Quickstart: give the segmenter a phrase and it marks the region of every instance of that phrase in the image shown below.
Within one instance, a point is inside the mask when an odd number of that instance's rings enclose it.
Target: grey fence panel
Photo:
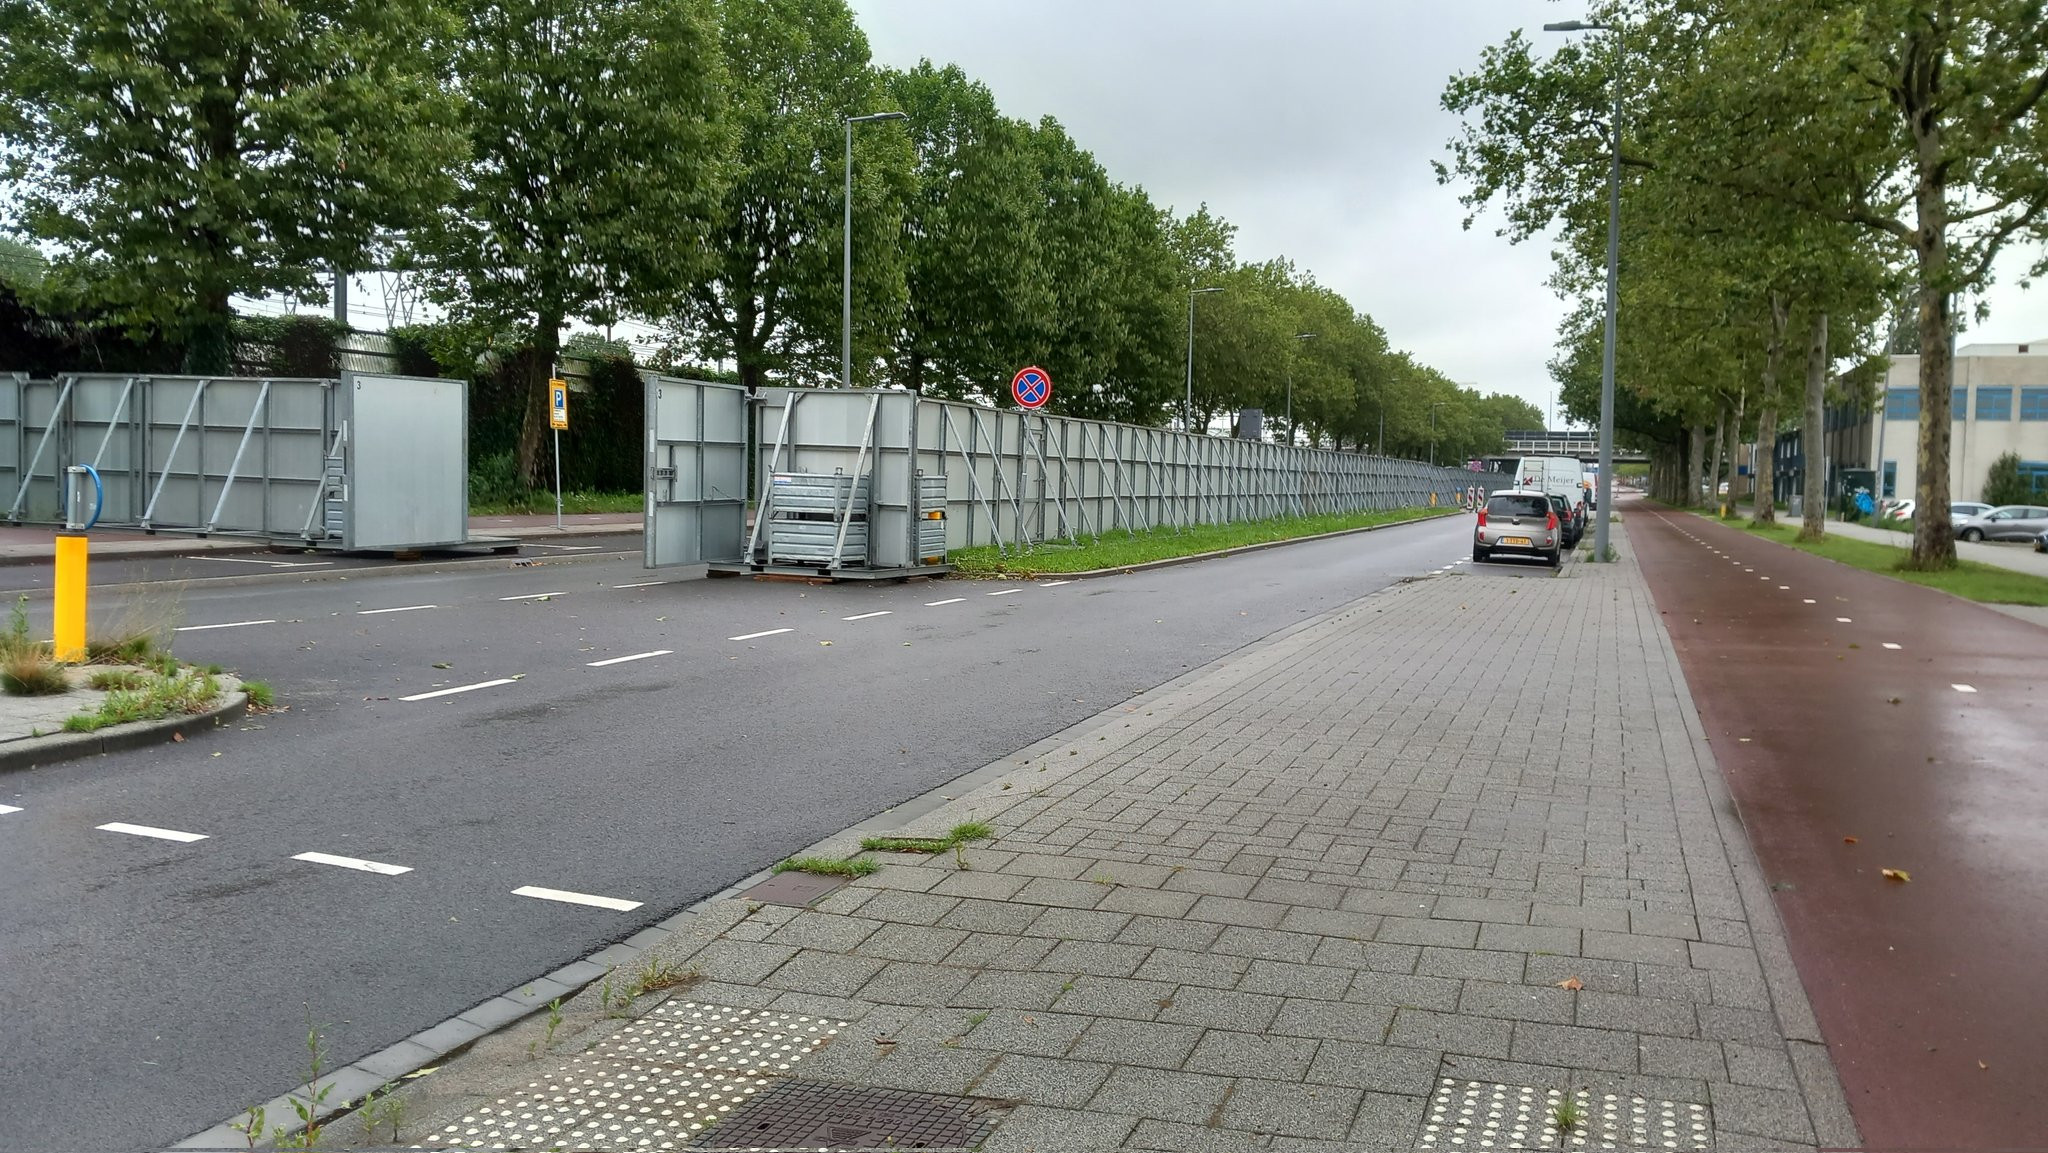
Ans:
[[[883,568],[916,563],[919,521],[929,513],[918,494],[918,479],[943,477],[945,536],[949,549],[993,545],[1004,551],[1125,533],[1268,518],[1453,504],[1468,485],[1484,486],[1499,478],[1483,473],[1374,456],[1172,432],[1163,429],[991,408],[887,390],[769,390],[761,398],[761,471],[870,475],[871,564]]]

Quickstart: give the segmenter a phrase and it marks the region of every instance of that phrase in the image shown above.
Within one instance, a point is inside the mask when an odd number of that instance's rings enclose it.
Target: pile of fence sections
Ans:
[[[1396,459],[1208,436],[932,399],[890,390],[789,390],[764,391],[760,404],[757,515],[737,564],[713,564],[718,571],[777,571],[794,559],[794,550],[777,545],[779,525],[808,520],[807,537],[831,537],[818,568],[834,576],[895,575],[943,570],[945,550],[994,545],[1004,556],[1063,541],[1076,543],[1109,535],[1273,518],[1453,504],[1469,485],[1486,483],[1486,474]],[[854,556],[845,541],[865,536],[866,555]],[[826,491],[846,496],[837,502],[819,499]]]
[[[396,551],[457,546],[467,542],[467,384],[462,381],[346,372],[338,379],[275,379],[80,373],[40,379],[19,372],[0,376],[0,485],[10,523],[130,528],[156,532],[261,537],[280,543],[354,551]]]

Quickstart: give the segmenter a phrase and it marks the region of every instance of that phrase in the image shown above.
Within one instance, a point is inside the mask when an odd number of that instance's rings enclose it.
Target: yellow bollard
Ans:
[[[53,620],[54,657],[59,661],[77,663],[86,660],[88,564],[88,541],[84,535],[58,535],[56,539]]]

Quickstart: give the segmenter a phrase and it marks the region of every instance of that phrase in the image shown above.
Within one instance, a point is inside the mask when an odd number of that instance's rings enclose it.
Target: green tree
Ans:
[[[674,302],[672,324],[681,343],[699,355],[736,364],[741,381],[752,390],[770,379],[837,380],[839,374],[846,117],[894,110],[893,101],[871,62],[867,43],[842,0],[721,0],[721,32],[737,146],[734,174],[709,237],[712,270]],[[853,335],[855,384],[872,382],[901,325],[906,299],[902,218],[913,194],[913,161],[908,136],[897,123],[862,125],[855,130]]]
[[[436,295],[463,316],[495,330],[511,330],[527,340],[526,391],[516,453],[517,476],[536,485],[542,477],[548,388],[565,322],[573,318],[602,323],[624,310],[650,309],[685,289],[703,269],[700,251],[722,188],[727,152],[720,59],[708,0],[467,0],[455,72],[465,105],[470,150],[447,209],[419,243]]]
[[[1988,469],[1982,499],[1987,503],[1997,506],[2025,503],[2039,499],[2040,493],[2021,473],[2021,459],[2016,452],[2007,452],[1995,459]]]
[[[8,237],[0,236],[0,286],[16,290],[32,290],[41,283],[48,263],[38,249]]]
[[[47,289],[134,329],[161,331],[185,342],[188,372],[226,371],[231,295],[320,294],[320,274],[330,266],[359,267],[382,231],[409,227],[443,199],[456,138],[434,54],[448,41],[449,24],[430,0],[0,0],[0,127],[5,181],[18,192],[16,209],[29,234],[58,246]]]
[[[909,116],[906,126],[916,151],[916,190],[904,222],[908,303],[891,361],[898,381],[913,391],[955,398],[1000,396],[1012,372],[1043,352],[1043,341],[1053,331],[1052,294],[1036,247],[1038,171],[1031,150],[1029,126],[1000,116],[990,92],[953,65],[940,70],[927,61],[906,73],[891,73],[885,82],[896,105]]]

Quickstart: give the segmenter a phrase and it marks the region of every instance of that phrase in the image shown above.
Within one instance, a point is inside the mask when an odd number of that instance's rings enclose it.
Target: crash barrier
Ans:
[[[467,385],[464,381],[346,372],[334,379],[69,374],[41,379],[20,372],[0,376],[0,493],[9,523],[86,526],[79,509],[92,509],[97,526],[200,535],[251,536],[321,548],[376,551],[452,546],[467,541]]]
[[[759,570],[806,562],[830,571],[917,571],[941,566],[945,550],[994,545],[1003,556],[1059,541],[1279,517],[1455,505],[1469,486],[1489,484],[1489,474],[1370,455],[1304,448],[944,401],[892,390],[765,389],[753,401],[755,518],[737,547],[704,536],[701,525],[739,520],[733,501],[748,433],[739,389],[649,376],[650,531],[658,510],[688,504],[691,492],[733,514],[675,516],[668,536],[695,532],[692,548],[649,542],[650,565],[692,559]],[[709,461],[720,490],[677,484],[676,464],[701,467]],[[682,434],[700,426],[708,432],[710,458],[693,453]],[[865,542],[865,555],[857,555],[848,540]]]

